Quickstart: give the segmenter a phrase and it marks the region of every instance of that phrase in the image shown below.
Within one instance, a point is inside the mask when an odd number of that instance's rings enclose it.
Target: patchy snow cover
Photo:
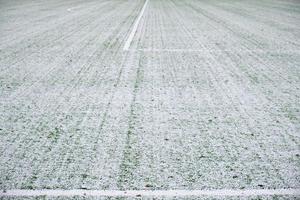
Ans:
[[[44,189],[61,190],[79,189],[104,190],[160,190],[263,189],[300,189],[300,39],[300,5],[297,1],[269,0],[260,1],[212,0],[149,0],[146,6],[144,0],[66,0],[8,1],[0,0],[0,185],[0,190],[40,190]],[[127,40],[131,39],[127,51],[122,51]],[[292,195],[281,199],[297,198]],[[133,27],[139,16],[138,26]],[[135,28],[133,38],[129,37]]]

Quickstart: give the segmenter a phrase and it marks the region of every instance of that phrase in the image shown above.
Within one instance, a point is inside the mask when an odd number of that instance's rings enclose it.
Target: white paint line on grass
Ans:
[[[219,52],[240,53],[240,52],[245,53],[251,53],[255,52],[260,53],[300,53],[300,50],[265,50],[261,49],[245,50],[236,50],[238,51],[230,50],[219,50],[213,49],[215,50],[203,49],[140,49],[134,50],[128,50],[134,52],[140,51],[143,52],[206,52],[210,53]]]
[[[148,0],[146,0],[142,8],[141,12],[140,12],[138,17],[135,22],[131,32],[128,38],[127,39],[123,48],[124,51],[128,51],[134,36],[136,32],[140,21],[142,17],[148,2]]]
[[[300,196],[300,188],[298,189],[258,189],[240,190],[230,189],[208,190],[129,190],[125,191],[115,190],[21,190],[9,190],[0,192],[0,197],[9,196],[22,197],[51,196],[62,197],[81,196],[104,197],[133,197],[137,196],[164,197],[175,197],[198,196],[229,196],[233,197],[236,196],[264,196],[283,195]]]
[[[69,12],[78,8],[77,6],[73,6],[75,7],[68,8],[67,11],[69,11]]]

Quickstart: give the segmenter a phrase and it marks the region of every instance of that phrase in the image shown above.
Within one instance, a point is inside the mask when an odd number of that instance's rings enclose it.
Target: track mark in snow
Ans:
[[[126,51],[128,51],[129,48],[134,36],[136,32],[140,21],[142,17],[148,2],[148,0],[146,0],[140,13],[137,19],[136,20],[132,30],[126,42],[125,43],[123,50]]]
[[[138,68],[136,72],[136,77],[133,92],[133,96],[132,101],[130,107],[130,113],[126,138],[126,144],[123,153],[123,157],[122,161],[120,165],[120,174],[118,180],[118,187],[125,190],[124,186],[130,186],[130,182],[133,181],[133,172],[138,164],[139,160],[139,156],[140,152],[135,147],[137,144],[137,137],[135,132],[134,131],[135,106],[136,102],[136,98],[139,87],[139,84],[141,80],[141,68],[142,66],[141,61],[141,57],[140,59]]]
[[[104,197],[102,196],[111,197],[124,197],[147,196],[157,197],[160,196],[168,197],[201,196],[245,196],[243,197],[252,196],[264,196],[285,195],[300,196],[300,188],[298,189],[260,189],[238,190],[230,189],[208,190],[127,190],[123,191],[119,190],[9,190],[0,192],[0,197],[9,196],[13,196],[17,197],[24,196],[22,197],[28,196],[32,197],[37,196],[58,196],[62,197],[81,196],[85,196]]]

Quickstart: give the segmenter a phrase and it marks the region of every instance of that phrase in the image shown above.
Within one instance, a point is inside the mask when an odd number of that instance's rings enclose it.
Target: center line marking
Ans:
[[[124,51],[128,51],[134,36],[136,32],[140,21],[142,17],[148,2],[148,0],[146,0],[140,13],[137,19],[136,20],[131,32],[123,48]]]
[[[234,189],[205,190],[129,190],[125,191],[117,190],[84,190],[80,189],[76,190],[42,190],[26,190],[18,189],[14,190],[0,191],[0,197],[8,196],[23,197],[49,196],[62,197],[83,196],[104,197],[132,197],[136,196],[167,197],[173,197],[196,196],[232,196],[264,196],[281,195],[285,195],[300,196],[300,188],[297,189],[250,189],[246,190]]]

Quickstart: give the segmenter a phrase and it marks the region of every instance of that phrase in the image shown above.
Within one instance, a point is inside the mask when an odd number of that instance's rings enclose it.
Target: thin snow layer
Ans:
[[[144,4],[143,0],[73,0],[1,1],[0,6],[0,189],[168,189],[226,189],[300,188],[300,39],[300,4],[296,1],[271,0],[239,1],[153,0],[149,1],[128,51],[122,51],[134,22]]]

